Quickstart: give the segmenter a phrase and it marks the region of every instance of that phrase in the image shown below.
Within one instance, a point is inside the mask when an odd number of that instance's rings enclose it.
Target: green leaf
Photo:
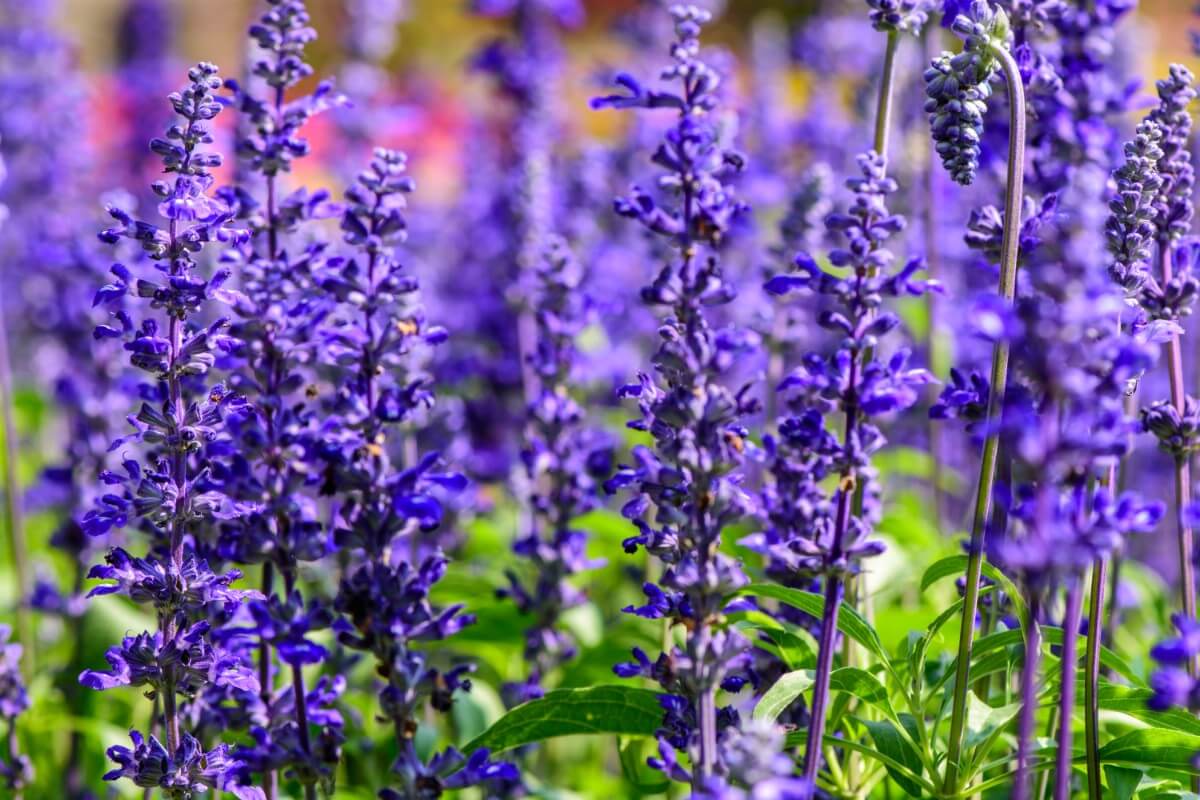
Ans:
[[[770,642],[754,641],[755,646],[773,653],[782,660],[790,671],[815,666],[816,654],[816,643],[808,632],[798,626],[782,622],[764,612],[756,610],[748,610],[729,613],[727,618],[736,624],[739,629],[760,631]]]
[[[925,633],[918,638],[911,651],[910,664],[914,674],[922,674],[929,647],[944,626],[954,618],[961,616],[964,601],[960,599],[954,602],[936,618],[926,629]],[[996,586],[986,586],[981,589],[979,597],[982,598],[996,591]]]
[[[1104,765],[1104,772],[1110,796],[1117,800],[1131,800],[1144,774],[1139,770],[1109,765]]]
[[[987,653],[1023,643],[1024,637],[1022,630],[1009,630],[993,633],[976,640],[972,649],[972,679],[976,678],[974,667]],[[1130,666],[1119,656],[1107,648],[1101,647],[1100,659],[1102,664],[1137,686],[1143,686],[1144,682]],[[1042,627],[1042,645],[1062,645],[1062,629],[1054,627]],[[955,659],[948,668],[949,674],[953,673],[957,660]]]
[[[830,684],[831,690],[846,693],[881,709],[890,717],[895,717],[895,713],[890,702],[887,690],[877,677],[866,671],[855,667],[845,667],[833,671],[830,677]]]
[[[1123,764],[1151,768],[1160,768],[1196,774],[1197,770],[1192,763],[1194,756],[1200,749],[1200,737],[1176,731],[1146,728],[1129,732],[1110,741],[1100,748],[1099,756],[1102,762]]]
[[[766,691],[753,710],[753,718],[766,720],[773,722],[798,697],[814,683],[814,672],[810,670],[798,670],[785,674],[773,685]]]
[[[900,764],[917,776],[921,776],[923,772],[923,765],[916,750],[891,722],[866,720],[858,721],[866,727],[877,750],[891,760]],[[921,786],[905,773],[895,769],[889,764],[887,770],[892,779],[911,797],[923,797]]]
[[[753,584],[740,590],[737,595],[750,595],[775,599],[799,609],[819,619],[823,616],[824,600],[823,595],[770,584]],[[891,664],[888,655],[877,632],[860,614],[847,604],[842,602],[838,616],[838,630],[863,646],[886,665]]]
[[[620,734],[630,736],[651,736],[662,724],[663,710],[659,702],[660,694],[649,690],[613,685],[604,685],[586,688],[555,690],[538,699],[514,708],[464,748],[467,753],[483,748],[496,752],[555,737],[583,734]]]
[[[972,690],[967,692],[967,732],[964,743],[967,748],[975,747],[990,738],[995,731],[1004,727],[1020,712],[1021,704],[1017,703],[995,708],[982,701]]]
[[[902,777],[910,785],[918,787],[918,791],[910,795],[916,797],[926,797],[935,793],[936,789],[929,781],[923,778],[919,768],[914,771],[882,750],[873,748],[861,742],[832,735],[825,735],[824,740],[825,746],[839,748],[859,753],[886,766],[890,774]],[[806,747],[807,731],[802,730],[789,733],[785,738],[785,748],[790,749]]]
[[[960,554],[943,558],[935,562],[927,568],[921,579],[920,589],[922,593],[935,583],[947,577],[965,574],[967,563],[967,558]]]
[[[1147,703],[1154,693],[1150,689],[1128,687],[1102,682],[1097,692],[1097,701],[1101,709],[1125,714],[1146,722],[1158,728],[1168,728],[1190,734],[1200,736],[1200,719],[1187,711],[1176,709],[1161,712],[1149,709]]]
[[[931,565],[924,574],[921,581],[921,591],[924,592],[935,583],[949,576],[965,575],[968,564],[968,556],[960,554],[944,558]],[[985,560],[982,564],[982,574],[998,584],[1014,605],[1019,619],[1025,619],[1025,608],[1021,593],[1007,576]]]
[[[1123,658],[1107,648],[1102,647],[1100,655],[1101,664],[1138,687],[1144,686],[1144,681]],[[1061,628],[1047,626],[1042,628],[1042,633],[1044,644],[1054,646],[1061,645],[1063,641],[1063,632]],[[1081,650],[1083,645],[1080,643]]]

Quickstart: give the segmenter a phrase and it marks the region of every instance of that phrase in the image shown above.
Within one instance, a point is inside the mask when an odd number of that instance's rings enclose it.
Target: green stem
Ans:
[[[880,88],[877,102],[873,148],[886,162],[891,122],[892,111],[894,104],[895,64],[900,34],[897,30],[888,31]]]
[[[1088,634],[1085,657],[1084,703],[1085,707],[1085,739],[1087,763],[1088,794],[1089,800],[1102,800],[1101,766],[1099,752],[1099,705],[1097,692],[1100,670],[1101,630],[1100,618],[1104,615],[1104,595],[1106,583],[1107,559],[1099,557],[1093,566],[1091,582],[1091,594],[1089,606]]]
[[[1002,413],[1007,380],[1010,351],[1009,343],[1002,339],[994,344],[987,415],[991,428],[984,443],[969,550],[955,684],[943,790],[947,795],[958,792],[958,764],[962,751],[971,655],[984,553],[984,535],[991,517],[999,440],[996,423]],[[1024,90],[1018,66],[1008,50],[997,49],[994,54],[1001,64],[1009,96],[1010,126],[1005,205],[1005,227],[1003,235],[999,291],[1006,303],[1011,304],[1015,296],[1023,188],[1023,172],[1026,124]]]
[[[935,201],[938,177],[937,156],[934,144],[931,137],[925,174],[925,195],[922,211],[923,244],[926,276],[933,281],[938,280],[940,272],[938,260],[937,217]],[[943,516],[946,500],[943,489],[945,472],[941,421],[930,418],[927,422],[928,445],[932,463],[931,476],[931,497],[933,524],[939,534],[943,529]],[[927,317],[926,332],[926,355],[929,369],[936,374],[942,374],[943,357],[938,323],[940,312],[937,292],[928,292],[925,296]],[[923,38],[926,64],[940,52],[940,29],[937,24],[926,25]],[[939,386],[933,383],[929,388],[929,401],[931,405],[938,399]]]
[[[2,418],[4,441],[3,482],[5,498],[4,507],[4,530],[9,543],[18,596],[15,603],[18,640],[22,646],[22,666],[27,677],[33,674],[35,667],[35,649],[34,632],[28,602],[32,587],[28,556],[29,552],[25,534],[18,469],[19,434],[15,424],[12,364],[8,341],[6,320],[0,311],[0,414]]]

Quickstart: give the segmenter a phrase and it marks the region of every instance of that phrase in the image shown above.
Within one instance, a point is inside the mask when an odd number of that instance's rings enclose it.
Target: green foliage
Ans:
[[[662,710],[657,692],[625,686],[610,685],[576,689],[560,689],[549,692],[542,698],[528,702],[510,711],[466,746],[466,753],[482,748],[498,752],[547,739],[572,735],[617,734],[627,736],[650,736],[661,726]]]

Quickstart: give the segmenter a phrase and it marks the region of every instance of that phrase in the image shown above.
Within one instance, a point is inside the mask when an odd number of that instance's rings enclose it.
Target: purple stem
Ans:
[[[811,720],[805,755],[804,777],[814,783],[819,769],[826,719],[829,691],[829,683],[835,649],[837,625],[843,590],[841,576],[831,576],[826,579],[825,601],[819,645],[817,666],[812,705],[810,711]],[[841,508],[848,505],[848,494],[843,491],[839,506],[839,520],[843,515]]]
[[[1175,459],[1175,514],[1177,526],[1183,614],[1190,620],[1196,618],[1196,591],[1193,559],[1194,555],[1192,528],[1185,522],[1184,511],[1191,503],[1190,463],[1186,457]],[[1179,334],[1175,333],[1167,343],[1167,365],[1172,405],[1182,414],[1184,410],[1186,395],[1183,376],[1182,352]],[[1163,285],[1169,285],[1173,278],[1173,268],[1169,243],[1160,241],[1158,252]],[[1194,677],[1197,673],[1197,664],[1195,658],[1188,661],[1188,671]]]
[[[1025,652],[1020,685],[1021,708],[1018,725],[1016,760],[1012,800],[1030,800],[1030,748],[1033,738],[1037,712],[1036,684],[1040,659],[1041,633],[1039,622],[1041,599],[1036,591],[1029,599],[1028,614],[1025,631]]]
[[[1085,683],[1085,729],[1087,764],[1088,792],[1089,800],[1102,800],[1101,764],[1099,753],[1099,713],[1098,688],[1100,673],[1101,628],[1100,619],[1104,614],[1108,559],[1099,557],[1093,565],[1087,647],[1085,661],[1086,668]]]
[[[1082,586],[1080,580],[1073,580],[1066,593],[1066,607],[1063,626],[1063,642],[1061,660],[1061,678],[1059,728],[1056,759],[1054,800],[1069,800],[1071,794],[1073,715],[1076,697],[1076,684],[1078,631],[1082,615]]]
[[[308,718],[307,713],[307,693],[302,668],[299,663],[291,664],[293,695],[300,747],[306,758],[310,758],[312,753]],[[296,582],[296,575],[294,569],[283,569],[283,575],[286,596],[290,598]],[[316,800],[317,796],[315,784],[305,782],[304,789],[306,800]]]
[[[268,257],[272,264],[272,270],[278,257],[278,219],[276,189],[276,175],[272,173],[265,176],[268,252]],[[271,676],[272,650],[270,642],[264,637],[260,637],[259,648],[259,664],[260,696],[269,713],[270,706],[273,696]],[[263,776],[263,788],[266,800],[274,800],[277,793],[278,777],[274,769],[267,769]],[[264,597],[269,598],[273,592],[274,568],[271,560],[264,562],[262,576]],[[269,409],[265,412],[272,463],[276,463],[274,413]],[[274,96],[274,111],[277,122],[281,117],[285,93],[283,86],[276,86]],[[272,337],[268,334],[266,357],[274,361],[275,349]],[[271,363],[266,393],[274,393],[274,363]],[[269,482],[269,490],[275,490],[278,482],[273,480]],[[271,466],[272,473],[278,471]]]
[[[269,710],[273,697],[273,690],[271,668],[272,656],[270,643],[265,636],[260,638],[259,645],[259,662],[258,667],[260,687],[260,697],[265,709]],[[263,563],[262,578],[262,590],[264,597],[269,597],[273,591],[274,577],[274,566],[272,561],[268,560]],[[273,769],[267,769],[263,776],[263,790],[267,800],[272,800],[276,797],[278,780],[276,773]]]
[[[189,504],[188,491],[187,459],[185,451],[177,444],[173,454],[172,477],[177,493],[175,507],[168,524],[169,562],[167,566],[169,574],[178,576],[182,570],[184,541],[181,519]],[[171,312],[168,327],[169,348],[167,381],[169,411],[177,429],[185,428],[186,412],[181,381],[177,368],[182,349],[183,321]],[[164,670],[164,684],[162,694],[165,731],[168,751],[173,757],[180,743],[180,731],[176,700],[174,669]],[[174,277],[178,275],[176,254],[179,246],[177,240],[177,220],[171,219],[169,225],[170,276]],[[176,619],[173,611],[160,615],[159,621],[164,643],[172,640],[175,634]],[[186,174],[191,155],[190,151],[185,155],[181,173]],[[192,127],[190,122],[184,140],[190,135]]]

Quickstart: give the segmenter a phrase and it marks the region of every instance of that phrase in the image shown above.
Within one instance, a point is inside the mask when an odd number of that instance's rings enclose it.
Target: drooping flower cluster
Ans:
[[[1148,119],[1139,124],[1135,137],[1125,144],[1123,164],[1113,173],[1117,191],[1109,203],[1110,212],[1105,229],[1107,244],[1114,258],[1109,275],[1130,294],[1135,294],[1149,279],[1148,266],[1153,255],[1157,229],[1157,197],[1163,182],[1157,166],[1163,154],[1160,146],[1162,131],[1158,124]]]
[[[984,116],[991,93],[991,82],[998,67],[993,51],[994,46],[1008,47],[1012,36],[1007,16],[1002,9],[993,9],[987,0],[973,0],[968,14],[960,14],[954,19],[952,30],[965,40],[963,51],[956,55],[944,53],[934,59],[924,75],[927,98],[925,109],[928,114],[937,151],[945,167],[955,181],[967,186],[974,181],[979,162]]]
[[[646,584],[647,607],[626,609],[647,618],[665,618],[687,630],[683,647],[668,647],[653,666],[639,650],[636,662],[616,667],[624,677],[640,674],[657,680],[666,688],[661,768],[676,780],[691,780],[696,788],[725,773],[718,746],[723,731],[736,724],[736,711],[716,708],[717,690],[738,691],[748,680],[741,670],[749,647],[742,635],[721,625],[724,597],[746,581],[738,565],[718,550],[722,532],[752,510],[752,500],[741,485],[740,469],[749,446],[742,418],[758,409],[747,388],[734,393],[721,383],[725,353],[736,351],[744,340],[734,331],[714,330],[707,309],[733,301],[736,291],[722,273],[718,252],[742,206],[734,197],[731,180],[743,165],[741,156],[724,148],[711,118],[717,107],[718,74],[701,59],[699,34],[711,15],[693,6],[673,6],[676,40],[671,47],[673,62],[661,75],[673,88],[652,90],[627,73],[616,78],[626,93],[593,100],[593,107],[670,109],[678,115],[653,157],[661,169],[657,193],[634,187],[629,196],[616,200],[617,213],[635,220],[670,244],[669,259],[641,293],[644,304],[667,309],[658,332],[661,340],[653,360],[656,376],[643,373],[620,394],[637,400],[643,415],[629,426],[651,434],[655,446],[634,449],[635,465],[623,466],[607,484],[610,491],[628,487],[634,494],[621,511],[640,531],[624,543],[628,553],[643,547],[667,566],[659,584]],[[674,763],[672,748],[691,753],[691,773]]]
[[[446,639],[474,620],[458,604],[440,610],[431,603],[428,592],[445,573],[447,561],[437,548],[426,554],[422,536],[436,529],[443,519],[439,491],[460,492],[466,480],[456,473],[438,471],[439,455],[431,452],[401,464],[403,425],[433,400],[430,378],[412,367],[414,350],[445,341],[445,329],[427,323],[420,305],[416,278],[407,273],[395,250],[406,239],[405,198],[414,188],[403,153],[380,149],[347,193],[341,229],[354,255],[328,264],[318,283],[333,307],[318,333],[333,387],[319,438],[323,493],[339,498],[334,540],[356,560],[340,582],[334,606],[345,618],[339,625],[339,642],[372,655],[383,685],[379,693],[379,712],[394,728],[399,751],[392,767],[401,792],[384,791],[383,797],[437,796],[443,790],[483,782],[517,780],[516,769],[507,763],[491,763],[483,750],[466,762],[453,748],[424,761],[416,749],[415,736],[427,703],[440,712],[450,711],[455,691],[469,689],[470,664],[461,663],[444,670],[434,665],[420,643]]]
[[[240,766],[223,742],[205,750],[183,723],[178,701],[193,699],[208,686],[257,691],[257,680],[234,636],[216,633],[251,593],[229,588],[240,573],[214,574],[203,554],[213,552],[218,520],[236,518],[243,510],[215,487],[212,475],[228,440],[224,418],[239,413],[244,401],[221,385],[205,385],[217,352],[232,349],[225,318],[203,318],[215,303],[228,300],[225,269],[207,276],[197,257],[209,243],[243,238],[230,228],[231,211],[210,192],[220,156],[212,150],[212,121],[223,107],[214,95],[221,85],[216,66],[202,62],[188,71],[189,85],[169,98],[177,119],[151,146],[169,177],[152,185],[166,226],[134,218],[115,205],[108,208],[116,224],[100,235],[109,244],[127,237],[141,245],[155,271],[139,278],[121,263],[112,266],[113,281],[96,292],[97,304],[115,307],[112,321],[96,328],[96,338],[122,340],[131,365],[150,378],[141,390],[143,404],[128,418],[135,432],[114,442],[113,449],[137,448],[138,456],[125,454],[120,469],[101,474],[109,489],[82,519],[83,531],[96,536],[132,523],[151,536],[150,554],[142,559],[116,547],[89,576],[111,581],[92,590],[92,595],[120,593],[152,607],[160,628],[129,637],[107,653],[111,671],[84,671],[80,682],[96,690],[139,685],[160,702],[166,743],[133,732],[135,748],[112,747],[108,754],[120,767],[104,776],[111,781],[126,776],[142,787],[160,787],[168,797],[185,800],[208,787],[230,791],[243,798],[263,797],[261,791],[241,785]],[[140,322],[133,317],[138,302],[146,311]],[[129,310],[118,302],[129,295]]]

